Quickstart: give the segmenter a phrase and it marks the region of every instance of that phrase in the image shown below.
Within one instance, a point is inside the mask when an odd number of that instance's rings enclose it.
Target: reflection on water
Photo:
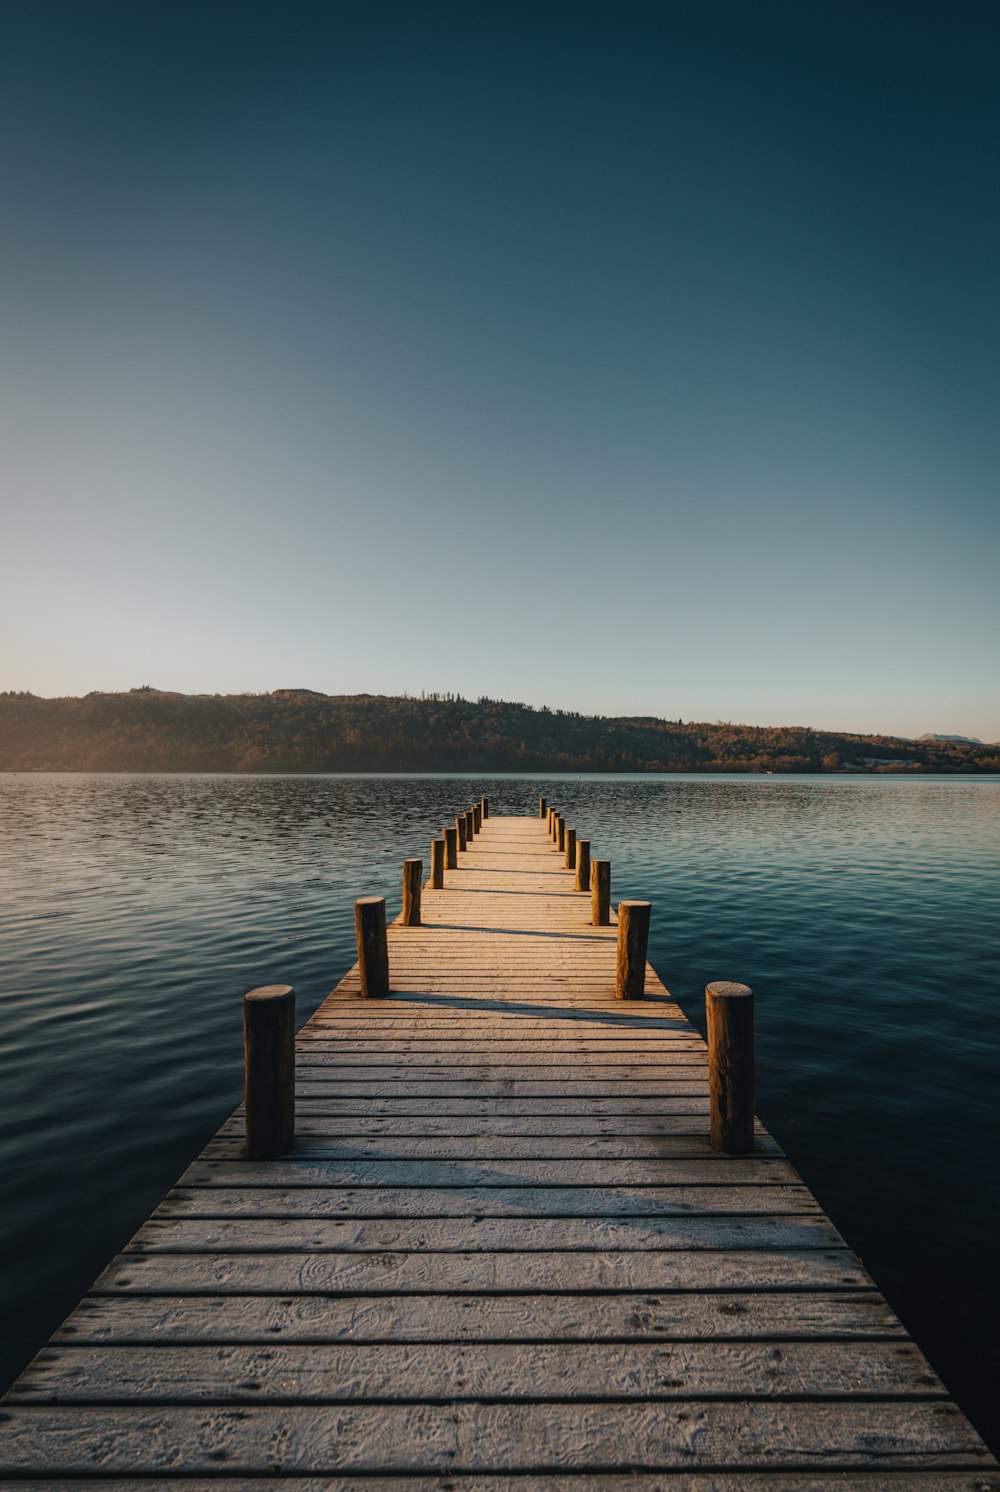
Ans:
[[[710,978],[748,981],[758,993],[759,1108],[980,1426],[996,1435],[996,1412],[987,1400],[1000,1368],[989,1337],[1000,1338],[1000,1306],[989,1299],[1000,1148],[1000,1105],[996,1103],[998,954],[992,937],[1000,909],[1000,782],[994,779],[721,778],[151,777],[0,776],[0,881],[5,919],[0,951],[0,1119],[3,1135],[0,1174],[0,1381],[5,1381],[42,1341],[240,1098],[242,992],[257,983],[293,982],[303,1020],[353,960],[353,897],[384,893],[398,911],[401,859],[422,852],[456,810],[486,792],[496,812],[531,812],[543,791],[613,864],[613,896],[652,896],[651,960],[693,1019],[701,1021],[701,989]]]

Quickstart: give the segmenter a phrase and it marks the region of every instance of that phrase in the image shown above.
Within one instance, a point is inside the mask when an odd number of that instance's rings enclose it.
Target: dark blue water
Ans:
[[[533,812],[542,791],[613,865],[613,896],[652,897],[651,959],[684,1008],[701,1025],[704,983],[721,977],[751,983],[758,997],[759,1109],[981,1431],[999,1445],[1000,1315],[994,1258],[1000,1211],[1000,954],[1000,779],[634,777],[630,778],[0,776],[0,894],[4,917],[0,957],[0,1384],[7,1385],[241,1097],[241,994],[259,983],[293,982],[303,1020],[353,961],[353,898],[384,893],[398,910],[401,859],[426,850],[432,833],[485,791],[496,812]]]

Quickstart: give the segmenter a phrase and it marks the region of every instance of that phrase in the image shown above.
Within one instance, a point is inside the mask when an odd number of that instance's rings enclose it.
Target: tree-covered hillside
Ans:
[[[1000,749],[951,740],[912,741],[889,737],[844,735],[793,726],[761,728],[725,723],[686,723],[649,717],[605,718],[482,698],[475,702],[453,697],[324,696],[305,689],[283,689],[262,695],[188,696],[145,687],[120,694],[92,693],[82,698],[43,699],[28,693],[0,693],[0,770],[294,772],[379,771],[840,771],[1000,771]]]

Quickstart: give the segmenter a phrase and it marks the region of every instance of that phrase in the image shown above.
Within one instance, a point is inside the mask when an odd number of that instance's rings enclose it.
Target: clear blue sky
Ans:
[[[0,349],[3,522],[0,687],[63,695],[142,685],[204,693],[305,686],[329,692],[450,690],[594,711],[896,732],[951,731],[1000,740],[999,571],[1000,5],[732,0],[645,4],[230,3],[226,0],[5,0],[0,7]]]

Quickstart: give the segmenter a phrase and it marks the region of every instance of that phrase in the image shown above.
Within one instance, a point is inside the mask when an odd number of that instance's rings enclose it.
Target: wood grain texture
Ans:
[[[565,821],[543,801],[531,819],[489,818],[485,800],[441,836],[441,877],[420,888],[419,925],[405,913],[384,932],[393,993],[370,1001],[360,965],[350,969],[296,1039],[297,1133],[292,1148],[274,1160],[243,1155],[243,1106],[223,1126],[0,1404],[0,1481],[5,1489],[72,1486],[113,1489],[442,1489],[452,1492],[593,1492],[640,1487],[692,1492],[1000,1489],[995,1464],[774,1140],[755,1119],[746,1155],[713,1147],[707,1049],[637,950],[624,1000],[616,995],[619,917],[609,909],[610,862],[590,861],[603,889],[588,901],[569,862]]]
[[[471,1474],[379,1475],[377,1492],[636,1492],[712,1492],[831,1492],[832,1487],[838,1492],[1000,1492],[1000,1475],[986,1470],[951,1471],[934,1469],[888,1472],[872,1467],[856,1472],[837,1468],[831,1477],[824,1473],[717,1471],[705,1474],[671,1471],[667,1483],[662,1472],[628,1471],[620,1474],[532,1473]],[[367,1475],[271,1476],[264,1474],[234,1478],[217,1474],[202,1483],[217,1492],[342,1492],[373,1492],[373,1479]],[[191,1483],[171,1478],[98,1477],[86,1479],[87,1492],[175,1492]],[[16,1479],[5,1483],[4,1492],[39,1492],[39,1482]],[[76,1478],[46,1477],[45,1488],[56,1489],[81,1485]]]
[[[798,1185],[715,1186],[675,1187],[480,1187],[368,1189],[344,1187],[195,1187],[174,1189],[160,1205],[153,1217],[285,1217],[289,1218],[394,1216],[401,1217],[578,1217],[664,1217],[737,1213],[790,1216],[819,1214],[819,1205],[805,1186]]]
[[[912,1344],[904,1342],[671,1343],[536,1343],[528,1354],[521,1343],[351,1343],[184,1346],[71,1346],[49,1349],[19,1381],[12,1402],[118,1404],[154,1397],[160,1403],[355,1402],[412,1400],[417,1384],[421,1397],[470,1401],[481,1399],[519,1401],[553,1397],[569,1400],[593,1399],[788,1398],[807,1392],[814,1397],[944,1398],[942,1387]]]
[[[153,1472],[194,1475],[220,1471],[251,1475],[280,1469],[324,1474],[393,1472],[564,1471],[586,1458],[599,1468],[667,1471],[739,1466],[760,1470],[788,1464],[830,1472],[839,1467],[907,1468],[919,1462],[929,1467],[992,1468],[991,1458],[954,1406],[938,1402],[661,1402],[451,1403],[209,1406],[118,1406],[24,1405],[0,1407],[0,1473],[11,1477],[42,1464],[56,1473],[134,1473],[138,1463]]]
[[[904,1329],[879,1295],[863,1290],[780,1292],[617,1292],[600,1295],[565,1293],[415,1294],[169,1295],[113,1294],[87,1297],[56,1333],[52,1343],[219,1343],[444,1342],[745,1341],[767,1342],[905,1339]]]

